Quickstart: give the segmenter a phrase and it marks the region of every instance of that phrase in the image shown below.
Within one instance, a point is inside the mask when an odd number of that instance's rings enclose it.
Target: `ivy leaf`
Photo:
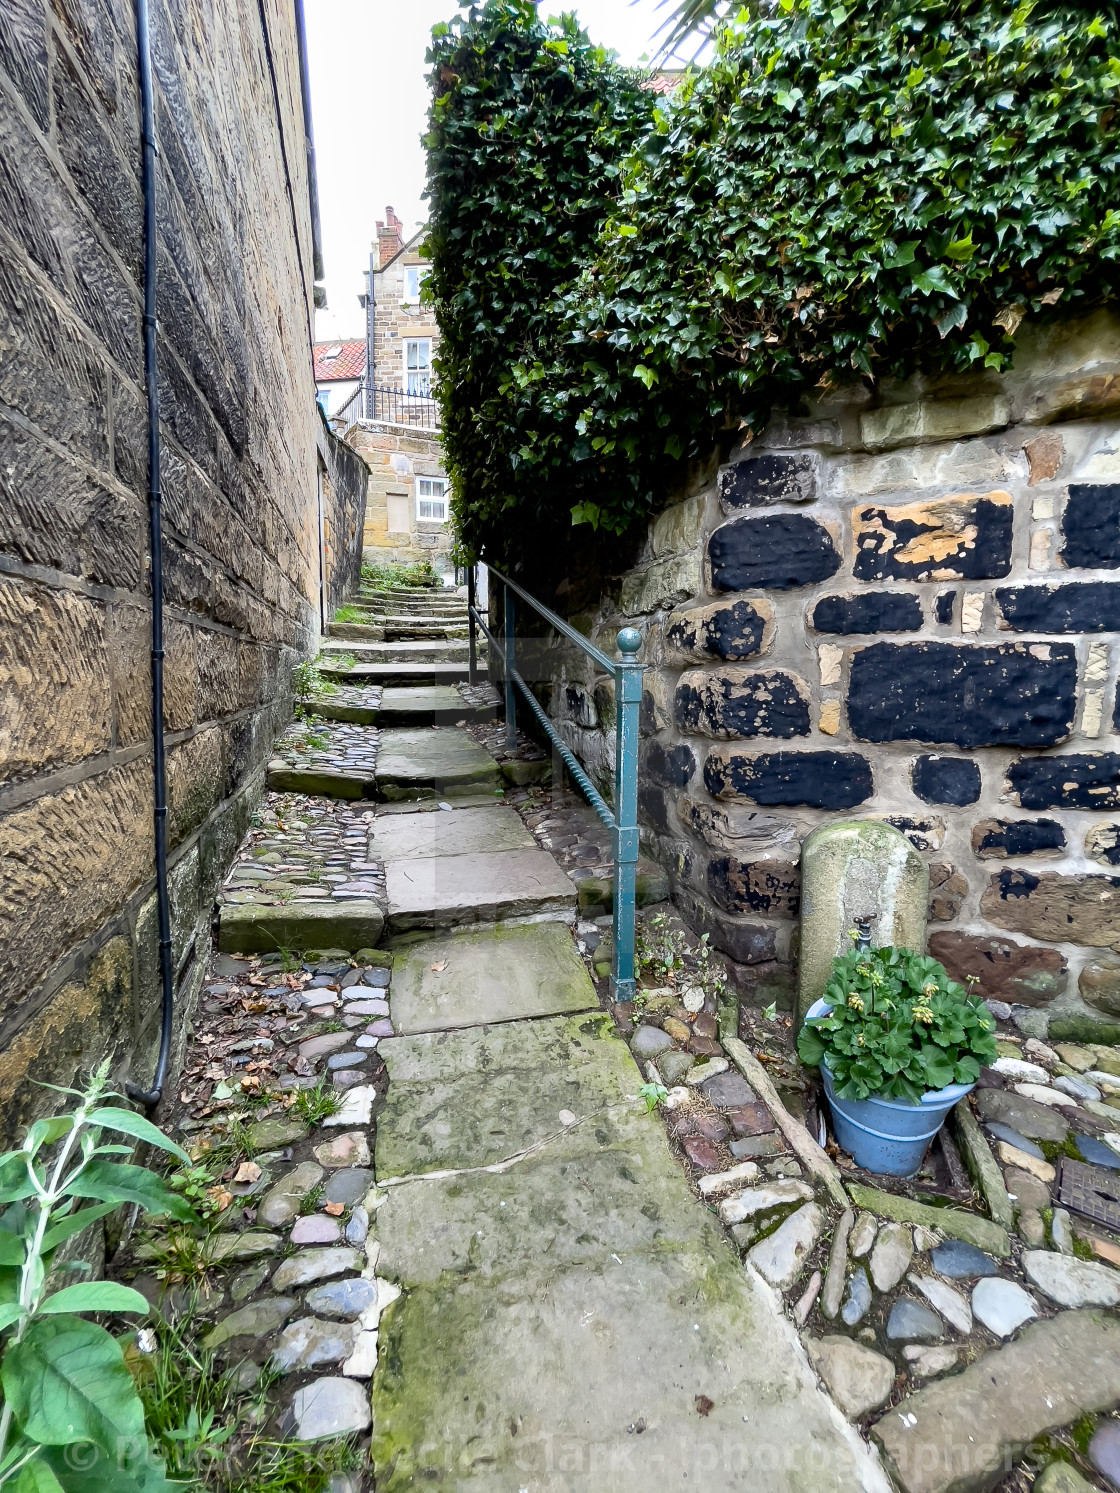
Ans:
[[[964,262],[971,259],[976,250],[976,246],[973,241],[971,230],[967,237],[953,241],[947,244],[944,251],[945,255],[951,259]]]
[[[913,276],[912,284],[926,296],[937,291],[956,296],[956,292],[948,280],[943,268],[938,265],[932,265],[929,269],[921,271]]]
[[[953,330],[964,325],[968,318],[968,309],[964,301],[957,301],[933,320],[943,339]]]

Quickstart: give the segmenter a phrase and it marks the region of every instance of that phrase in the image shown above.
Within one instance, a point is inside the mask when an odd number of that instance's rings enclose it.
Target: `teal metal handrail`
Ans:
[[[613,938],[611,992],[615,1001],[631,1001],[635,994],[635,922],[638,849],[637,792],[639,720],[644,666],[633,657],[643,645],[639,630],[628,627],[618,631],[616,642],[622,657],[615,661],[586,640],[579,632],[503,574],[490,567],[488,573],[504,586],[504,639],[497,639],[476,607],[476,574],[473,566],[468,571],[469,683],[477,683],[477,630],[481,633],[502,661],[507,742],[511,750],[516,744],[516,693],[518,689],[602,823],[611,831],[614,855]],[[532,608],[548,625],[578,647],[615,680],[616,730],[614,801],[613,810],[592,783],[582,765],[564,741],[517,669],[515,596]]]

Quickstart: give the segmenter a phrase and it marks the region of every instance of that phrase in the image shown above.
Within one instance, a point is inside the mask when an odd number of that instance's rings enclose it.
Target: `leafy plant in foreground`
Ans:
[[[995,1022],[981,1000],[951,980],[939,961],[904,948],[886,947],[876,949],[856,948],[837,958],[823,996],[831,1011],[804,1024],[798,1039],[799,1056],[811,1067],[826,1063],[840,1098],[862,1100],[871,1096],[920,1102],[923,1093],[955,1083],[974,1083],[983,1067],[996,1059]]]
[[[123,1204],[186,1221],[194,1217],[188,1204],[145,1167],[110,1159],[131,1154],[132,1146],[101,1140],[105,1131],[155,1146],[188,1163],[187,1155],[141,1115],[108,1104],[107,1061],[93,1074],[85,1091],[65,1090],[79,1099],[71,1114],[36,1121],[21,1146],[0,1156],[0,1325],[1,1334],[0,1486],[16,1493],[156,1493],[168,1487],[161,1464],[149,1458],[143,1408],[120,1346],[107,1330],[79,1313],[149,1312],[145,1298],[134,1289],[110,1281],[81,1281],[47,1293],[52,1260],[61,1245]],[[63,1268],[89,1269],[77,1263]]]

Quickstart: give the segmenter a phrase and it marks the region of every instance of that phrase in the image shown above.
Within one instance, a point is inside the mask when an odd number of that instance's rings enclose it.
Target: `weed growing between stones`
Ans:
[[[312,1126],[318,1126],[327,1118],[338,1112],[342,1102],[340,1094],[321,1083],[315,1087],[298,1091],[291,1109],[292,1116]],[[345,1030],[341,1023],[325,1024],[323,1030]]]
[[[301,714],[307,703],[314,695],[334,693],[337,687],[333,682],[323,676],[314,661],[305,659],[295,666],[292,675],[292,689],[297,702],[297,714]]]
[[[706,934],[700,936],[691,947],[682,928],[671,926],[664,914],[656,913],[638,921],[636,929],[636,967],[639,978],[647,985],[677,985],[691,989],[698,989],[705,998],[710,997],[718,1006],[725,996],[727,988],[726,975],[721,960],[714,954]],[[640,990],[636,1001],[641,1004],[643,994]]]
[[[191,1486],[228,1493],[323,1493],[334,1475],[359,1466],[362,1456],[350,1440],[340,1440],[310,1445],[277,1440],[266,1434],[270,1392],[281,1376],[266,1368],[249,1388],[244,1387],[238,1368],[222,1372],[213,1354],[194,1345],[187,1328],[199,1303],[197,1297],[177,1318],[157,1317],[155,1351],[146,1355],[132,1350],[125,1356],[139,1387],[149,1435],[165,1459],[170,1476],[189,1479]]]

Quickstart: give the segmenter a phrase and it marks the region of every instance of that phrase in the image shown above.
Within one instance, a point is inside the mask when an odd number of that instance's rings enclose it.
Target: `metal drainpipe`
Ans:
[[[143,199],[145,231],[143,340],[147,394],[152,613],[152,645],[151,649],[155,852],[160,974],[162,993],[162,1023],[159,1052],[152,1087],[148,1091],[126,1082],[129,1097],[151,1109],[160,1102],[169,1064],[174,1014],[174,993],[167,867],[167,813],[165,747],[163,720],[163,578],[161,521],[160,446],[156,343],[156,261],[157,239],[156,196],[156,148],[148,0],[136,0],[143,157]]]

